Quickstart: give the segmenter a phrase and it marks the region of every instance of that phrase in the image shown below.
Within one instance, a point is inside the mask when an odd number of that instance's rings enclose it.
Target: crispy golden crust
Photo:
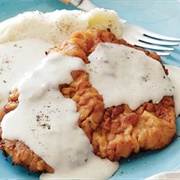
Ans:
[[[46,164],[43,159],[38,156],[32,151],[31,151],[29,147],[24,144],[23,142],[16,140],[15,140],[12,141],[4,139],[6,140],[2,140],[0,144],[1,148],[9,155],[11,156],[13,160],[13,164],[16,165],[22,165],[30,170],[30,171],[35,172],[39,171],[52,173],[54,172],[53,168]]]
[[[72,98],[76,103],[78,112],[80,113],[80,117],[78,121],[79,126],[83,129],[93,146],[95,154],[103,158],[108,158],[113,161],[118,160],[122,157],[128,157],[131,152],[139,152],[140,149],[159,149],[169,144],[175,133],[176,129],[175,121],[174,102],[172,97],[164,97],[159,104],[154,104],[151,102],[145,103],[133,112],[128,105],[121,105],[114,107],[104,108],[103,98],[99,94],[96,89],[92,87],[89,81],[89,77],[87,73],[83,71],[74,71],[71,73],[73,80],[70,84],[63,84],[59,85],[59,89],[65,97]],[[61,52],[66,55],[81,57],[85,63],[89,63],[87,56],[93,51],[99,42],[110,42],[127,45],[127,46],[134,47],[122,40],[117,40],[115,36],[110,32],[98,30],[87,30],[75,33],[62,44],[50,49],[48,53],[57,52]],[[12,157],[14,163],[22,165],[33,171],[40,171],[51,172],[54,170],[47,165],[44,161],[31,151],[24,143],[17,140],[13,141],[3,139],[0,144],[0,148]],[[11,93],[8,103],[0,113],[0,118],[3,118],[4,115],[18,106],[18,91],[16,90]],[[143,50],[148,55],[161,63],[161,59],[156,53]],[[31,159],[34,163],[29,163]],[[134,48],[142,50],[140,48],[135,47]],[[23,147],[22,149],[18,147]]]
[[[84,130],[89,139],[91,139],[92,133],[95,129],[96,130],[100,123],[102,119],[104,111],[104,105],[102,97],[99,95],[96,89],[92,87],[89,81],[89,77],[87,73],[83,71],[76,71],[72,72],[73,81],[70,85],[64,84],[59,86],[60,91],[62,92],[65,97],[72,98],[76,103],[78,112],[80,113],[80,117],[78,121],[79,126]]]
[[[157,104],[150,103],[145,103],[136,110],[134,111],[131,110],[128,105],[122,105],[115,107],[108,108],[105,110],[104,119],[102,123],[98,129],[93,133],[92,140],[92,144],[94,148],[95,153],[103,158],[108,158],[113,161],[118,160],[122,157],[127,157],[133,152],[138,153],[140,149],[151,150],[159,149],[167,145],[171,142],[172,138],[175,134],[176,130],[175,121],[174,105],[173,98],[169,97],[165,97]]]

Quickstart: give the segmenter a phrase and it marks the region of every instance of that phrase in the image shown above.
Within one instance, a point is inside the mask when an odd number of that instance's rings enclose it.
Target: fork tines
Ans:
[[[171,46],[178,46],[180,41],[180,38],[177,38],[166,36],[152,32],[141,27],[133,25],[126,25],[123,31],[123,38],[128,42],[136,46],[142,47],[147,49],[155,51],[160,55],[168,55],[175,49]]]

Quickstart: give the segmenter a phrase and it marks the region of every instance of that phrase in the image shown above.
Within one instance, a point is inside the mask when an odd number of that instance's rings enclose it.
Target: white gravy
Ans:
[[[166,65],[167,70],[168,68],[169,75],[168,75],[175,89],[174,93],[175,109],[177,117],[179,114],[180,116],[180,68],[178,67],[172,66],[170,65]]]
[[[93,154],[91,145],[83,130],[78,127],[77,121],[79,117],[79,113],[77,113],[76,105],[74,101],[63,96],[59,91],[58,86],[59,84],[70,83],[72,80],[71,71],[80,69],[85,70],[86,68],[84,62],[79,58],[63,56],[60,54],[52,54],[45,59],[44,59],[38,67],[33,71],[27,74],[20,82],[17,87],[20,94],[18,107],[13,111],[7,114],[2,121],[2,128],[3,132],[2,137],[6,139],[17,139],[26,143],[34,152],[45,160],[50,166],[54,168],[55,172],[54,174],[42,174],[40,179],[49,178],[57,178],[59,179],[70,178],[87,179],[85,178],[108,179],[118,169],[118,162],[111,162],[107,159],[103,160]],[[21,124],[21,126],[17,126],[17,124]]]
[[[60,53],[56,53],[49,55],[44,59],[40,63],[34,70],[26,74],[19,82],[16,87],[18,88],[20,94],[19,99],[19,104],[17,108],[6,115],[1,123],[3,132],[2,137],[5,139],[17,139],[22,141],[31,148],[34,152],[45,160],[45,162],[54,168],[55,174],[41,174],[40,179],[52,178],[65,179],[65,178],[74,179],[107,179],[112,176],[114,172],[118,169],[118,162],[111,162],[106,159],[103,160],[93,154],[91,144],[83,131],[78,126],[77,121],[80,115],[77,111],[75,101],[64,97],[60,92],[58,88],[58,84],[68,83],[72,82],[71,71],[79,69],[89,72],[92,85],[98,90],[103,97],[106,107],[117,105],[124,103],[129,104],[133,110],[143,103],[150,100],[157,102],[165,95],[173,95],[174,89],[164,72],[161,65],[157,62],[148,57],[141,52],[124,46],[108,43],[99,44],[96,49],[89,57],[91,64],[85,65],[81,59],[62,55]],[[177,92],[176,87],[180,87],[174,85]]]
[[[144,52],[122,45],[115,44],[109,43],[102,43],[97,46],[95,51],[89,56],[90,64],[88,64],[88,71],[90,75],[90,81],[93,85],[103,97],[106,108],[107,107],[115,106],[121,104],[128,104],[131,109],[135,109],[145,102],[152,100],[155,104],[160,101],[164,95],[172,96],[174,90],[160,63],[147,56]]]
[[[13,85],[17,83],[24,73],[29,71],[33,68],[39,64],[39,60],[45,57],[45,51],[51,47],[52,47],[52,44],[44,42],[44,41],[37,39],[24,39],[26,40],[21,40],[12,42],[8,42],[3,44],[0,44],[0,110],[4,106],[8,98],[9,93],[11,90]]]

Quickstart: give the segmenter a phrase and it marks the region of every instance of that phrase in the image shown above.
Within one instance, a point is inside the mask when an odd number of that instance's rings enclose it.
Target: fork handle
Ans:
[[[80,5],[83,0],[59,0],[62,2],[66,4],[71,4],[75,6],[76,6]]]
[[[66,4],[69,4],[70,2],[70,0],[59,0],[62,2]]]

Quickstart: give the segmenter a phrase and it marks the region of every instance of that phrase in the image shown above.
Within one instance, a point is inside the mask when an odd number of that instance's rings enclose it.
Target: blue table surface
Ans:
[[[108,9],[112,9],[118,12],[120,18],[127,20],[127,23],[131,24],[135,24],[141,26],[150,30],[161,34],[180,38],[180,0],[92,0],[93,3],[99,7],[102,7]],[[179,151],[180,143],[180,138],[175,138],[170,146],[157,151],[145,151],[138,154],[134,154],[127,159],[120,159],[120,167],[116,174],[111,178],[112,180],[123,179],[143,179],[157,173],[164,171],[176,170],[176,169],[180,168],[180,155]],[[49,12],[53,11],[57,9],[65,9],[72,10],[76,8],[71,5],[67,6],[57,0],[0,0],[0,22],[1,22],[18,14],[23,12],[28,11],[38,10],[44,12]],[[40,174],[34,174],[20,167],[11,165],[11,159],[3,157],[0,150],[0,178],[11,179],[20,179],[18,178],[27,179],[38,178]],[[171,56],[161,58],[164,63],[173,65],[180,66],[180,46],[177,46]],[[178,133],[180,132],[180,117],[177,121]]]

